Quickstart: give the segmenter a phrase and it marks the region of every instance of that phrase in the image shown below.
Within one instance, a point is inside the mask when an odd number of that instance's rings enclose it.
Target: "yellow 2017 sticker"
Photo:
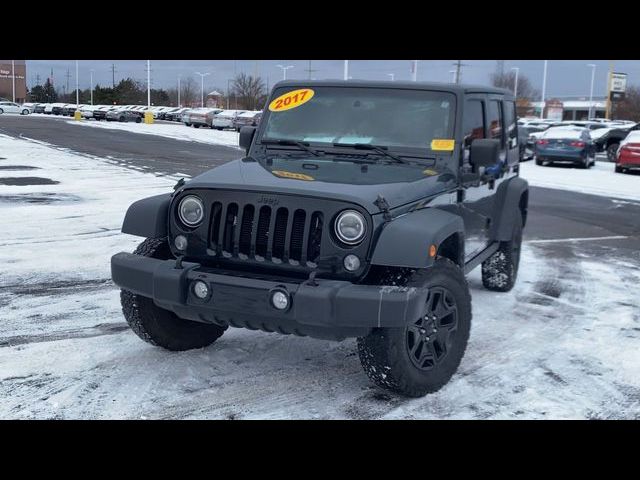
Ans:
[[[302,89],[294,90],[282,95],[271,101],[269,105],[269,110],[276,112],[284,111],[298,107],[307,102],[314,96],[315,92],[311,89],[306,88]]]
[[[313,181],[314,179],[315,178],[304,174],[285,171],[274,170],[272,173],[277,176],[284,178],[296,179],[298,180]]]
[[[431,142],[431,149],[435,151],[453,151],[455,144],[455,140],[451,139],[433,139]]]

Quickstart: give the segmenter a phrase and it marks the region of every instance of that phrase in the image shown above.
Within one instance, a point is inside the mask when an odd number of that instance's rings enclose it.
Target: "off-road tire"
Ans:
[[[519,267],[523,225],[522,219],[522,215],[519,211],[515,220],[511,240],[500,242],[500,246],[498,250],[486,260],[482,264],[482,283],[485,288],[492,291],[507,292],[511,290],[515,284]]]
[[[156,306],[152,299],[138,295],[126,290],[121,290],[121,302],[124,316],[131,329],[143,340],[151,344],[173,351],[181,351],[205,347],[211,344],[221,336],[227,328],[216,325],[197,322],[181,319],[172,312]],[[166,259],[171,257],[169,246],[166,239],[147,239],[138,246],[134,254],[153,258]]]
[[[445,258],[438,258],[432,267],[415,271],[404,285],[446,289],[454,300],[457,311],[457,329],[451,335],[451,341],[446,354],[439,363],[435,363],[430,370],[421,369],[416,366],[410,356],[408,344],[409,340],[409,330],[413,323],[405,327],[391,328],[376,328],[368,336],[357,338],[357,348],[361,364],[368,377],[378,386],[411,397],[420,397],[437,391],[447,383],[456,371],[465,352],[470,332],[472,312],[471,307],[471,297],[463,271],[453,262]]]

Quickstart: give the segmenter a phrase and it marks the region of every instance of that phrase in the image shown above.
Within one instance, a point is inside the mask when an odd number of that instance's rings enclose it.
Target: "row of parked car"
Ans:
[[[145,112],[150,111],[155,119],[183,123],[187,126],[200,127],[207,127],[220,130],[225,129],[234,129],[239,131],[242,126],[256,126],[260,120],[262,111],[236,110],[228,110],[217,108],[197,108],[154,106],[149,108],[145,105],[82,105],[60,103],[32,104],[25,103],[22,107],[34,113],[41,113],[50,115],[73,116],[78,109],[84,119],[88,119],[125,122],[142,122]]]
[[[570,162],[576,164],[582,168],[589,168],[595,164],[595,157],[598,152],[606,152],[608,160],[615,163],[615,171],[619,173],[625,173],[631,170],[640,169],[640,123],[629,121],[609,121],[601,119],[594,119],[586,121],[565,121],[559,122],[550,120],[530,119],[520,119],[518,129],[520,137],[521,151],[521,156],[524,160],[534,158],[537,165],[550,165],[556,162]]]

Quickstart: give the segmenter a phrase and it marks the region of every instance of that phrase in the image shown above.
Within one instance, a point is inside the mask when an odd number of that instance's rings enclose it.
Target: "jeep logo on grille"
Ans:
[[[273,197],[262,196],[258,199],[258,203],[274,206],[279,204],[279,200],[277,198]]]

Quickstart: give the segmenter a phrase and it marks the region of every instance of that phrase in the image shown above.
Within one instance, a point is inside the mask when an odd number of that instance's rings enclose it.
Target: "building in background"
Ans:
[[[0,97],[4,97],[11,102],[13,98],[13,83],[12,60],[0,60]],[[19,103],[25,102],[26,98],[26,64],[25,60],[14,60],[15,70],[15,101]]]
[[[592,115],[593,118],[604,118],[606,113],[606,98],[602,97],[594,97],[591,103],[588,97],[560,97],[547,100],[545,108],[545,119],[549,113],[553,114],[550,118],[565,120],[575,120],[573,121],[586,120],[589,116],[589,109],[591,105]],[[541,106],[543,102],[531,102],[529,115],[539,116]],[[560,119],[558,109],[561,109],[561,117]]]

